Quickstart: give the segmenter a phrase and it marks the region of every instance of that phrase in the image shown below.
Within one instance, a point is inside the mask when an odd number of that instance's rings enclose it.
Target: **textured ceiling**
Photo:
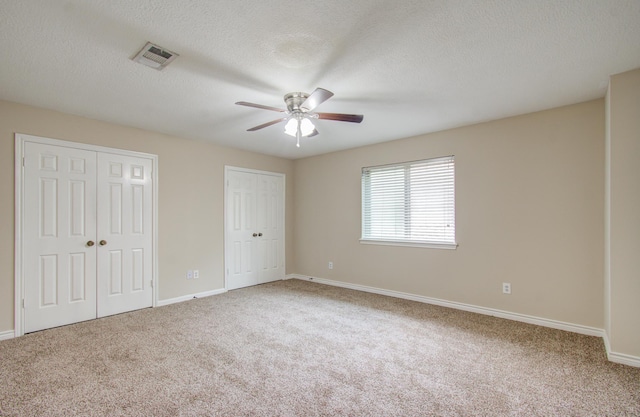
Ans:
[[[101,120],[293,159],[561,106],[604,96],[609,75],[640,67],[640,0],[494,0],[478,1],[376,0],[272,1],[152,0],[0,0],[0,99],[48,108]],[[283,123],[250,133],[245,129],[277,118],[279,113],[233,105],[239,100],[284,108],[283,94],[294,91],[312,92],[317,86],[333,91],[336,96],[321,105],[317,111],[365,114],[362,124],[318,120],[319,136],[303,139],[301,148],[295,148],[295,139],[283,134]],[[153,70],[130,60],[148,40],[181,55],[163,71]]]

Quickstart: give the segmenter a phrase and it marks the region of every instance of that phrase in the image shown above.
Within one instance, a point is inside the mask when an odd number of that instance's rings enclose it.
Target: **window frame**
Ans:
[[[361,244],[395,246],[400,246],[417,247],[439,249],[448,249],[455,250],[458,246],[455,225],[456,221],[455,170],[455,155],[448,155],[446,156],[404,162],[373,166],[363,167],[361,171],[361,236],[359,240]],[[386,238],[365,236],[365,232],[367,228],[365,209],[366,193],[365,175],[372,171],[396,168],[403,169],[407,172],[413,167],[426,163],[449,159],[452,164],[452,194],[453,226],[454,230],[453,237],[453,242],[447,241],[413,239],[406,237],[400,238]],[[403,210],[404,226],[410,230],[412,226],[411,219],[411,189],[410,178],[404,175],[404,186],[402,186],[403,198]],[[403,235],[407,236],[407,231],[405,230]]]

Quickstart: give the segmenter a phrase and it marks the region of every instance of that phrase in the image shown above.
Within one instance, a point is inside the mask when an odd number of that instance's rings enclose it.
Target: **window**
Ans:
[[[455,248],[455,215],[454,156],[443,157],[399,164],[362,168],[362,243],[370,243],[448,248]]]

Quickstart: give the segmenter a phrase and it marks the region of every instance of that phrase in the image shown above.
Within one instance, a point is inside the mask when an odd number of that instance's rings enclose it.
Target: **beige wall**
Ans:
[[[351,283],[404,292],[603,329],[603,274],[604,148],[605,116],[604,99],[566,107],[295,161],[295,215],[294,230],[296,273]],[[456,208],[457,250],[445,250],[360,244],[360,175],[361,167],[442,156],[452,154],[456,157]],[[501,294],[501,282],[512,283],[512,295]],[[334,270],[328,270],[327,261],[334,261]]]
[[[608,123],[607,128],[607,194],[607,233],[605,237],[607,265],[605,276],[606,292],[605,291],[608,322],[605,328],[608,334],[611,352],[640,358],[640,69],[611,76],[607,100]]]
[[[224,288],[223,263],[223,185],[224,165],[229,165],[285,173],[287,190],[286,207],[287,271],[292,271],[293,253],[293,162],[287,160],[154,133],[8,102],[0,101],[0,193],[3,197],[0,201],[0,332],[13,330],[14,323],[14,132],[22,133],[90,144],[157,154],[159,158],[159,299],[167,299],[217,289]],[[200,279],[187,281],[185,276],[187,269],[200,269]]]
[[[13,329],[13,242],[14,132],[159,154],[159,201],[160,299],[166,299],[223,287],[223,176],[224,164],[285,173],[287,177],[287,273],[296,273],[426,296],[599,328],[604,328],[603,253],[605,100],[595,101],[347,151],[292,161],[206,144],[41,109],[0,101],[0,194],[6,196],[0,203],[0,332]],[[366,245],[360,245],[360,169],[366,166],[447,155],[456,155],[457,250],[446,250]],[[187,269],[200,269],[201,280],[188,281],[183,277]],[[509,296],[501,294],[501,282],[511,282],[513,293]],[[327,261],[334,261],[335,269],[327,270]]]

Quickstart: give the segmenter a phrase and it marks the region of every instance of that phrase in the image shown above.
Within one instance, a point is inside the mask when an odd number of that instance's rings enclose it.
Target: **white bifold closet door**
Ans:
[[[152,184],[151,177],[152,161],[148,159],[38,143],[26,142],[24,153],[24,210],[23,233],[24,325],[25,333],[152,306]]]
[[[229,290],[283,279],[285,274],[284,211],[284,175],[258,172],[227,167],[226,172],[226,222],[225,226],[226,232],[225,257],[226,265],[226,288]]]

